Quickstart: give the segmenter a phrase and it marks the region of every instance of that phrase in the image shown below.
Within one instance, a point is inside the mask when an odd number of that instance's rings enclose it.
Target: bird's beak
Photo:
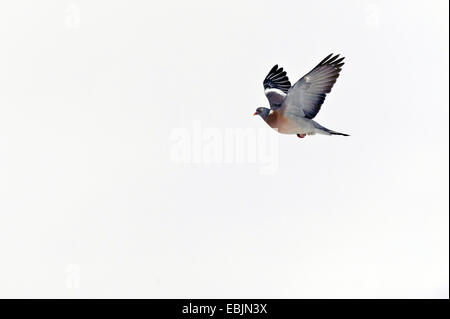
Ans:
[[[255,112],[253,115],[256,116],[254,115],[258,115],[258,112]]]

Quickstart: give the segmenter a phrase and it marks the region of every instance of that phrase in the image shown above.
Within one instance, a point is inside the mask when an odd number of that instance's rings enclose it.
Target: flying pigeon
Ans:
[[[329,129],[322,126],[313,120],[319,111],[326,97],[326,93],[330,92],[339,75],[341,68],[344,64],[344,57],[339,58],[339,54],[334,56],[330,54],[308,73],[299,80],[292,86],[283,68],[279,68],[276,64],[270,71],[263,82],[265,94],[269,101],[270,109],[262,107],[257,108],[254,115],[260,115],[268,125],[283,134],[296,134],[299,138],[303,138],[307,135],[321,134],[349,136],[348,134],[340,133]]]

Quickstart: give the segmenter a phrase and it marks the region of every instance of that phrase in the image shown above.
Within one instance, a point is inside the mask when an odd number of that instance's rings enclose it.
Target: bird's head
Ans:
[[[270,109],[262,107],[258,107],[253,115],[257,115],[261,116],[264,120],[269,116],[270,110]]]

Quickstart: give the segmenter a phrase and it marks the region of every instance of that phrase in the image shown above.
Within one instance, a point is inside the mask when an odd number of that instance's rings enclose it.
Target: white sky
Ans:
[[[334,297],[449,298],[449,180],[448,1],[39,1],[2,1],[0,5],[0,253],[0,297],[211,297],[326,298]],[[345,54],[347,64],[316,120],[330,129],[350,133],[351,137],[308,136],[302,140],[292,136],[278,136],[278,171],[269,175],[261,175],[257,164],[174,163],[170,157],[172,131],[177,128],[192,130],[195,121],[222,132],[227,128],[269,128],[262,120],[251,115],[258,106],[269,106],[262,90],[262,80],[274,63],[284,67],[293,83],[331,52]]]

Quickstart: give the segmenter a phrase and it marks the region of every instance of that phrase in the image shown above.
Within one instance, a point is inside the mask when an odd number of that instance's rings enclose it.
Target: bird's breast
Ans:
[[[271,111],[268,116],[266,120],[269,126],[276,130],[280,133],[285,134],[297,134],[299,131],[299,126],[294,122],[288,118],[284,116],[277,111]]]

